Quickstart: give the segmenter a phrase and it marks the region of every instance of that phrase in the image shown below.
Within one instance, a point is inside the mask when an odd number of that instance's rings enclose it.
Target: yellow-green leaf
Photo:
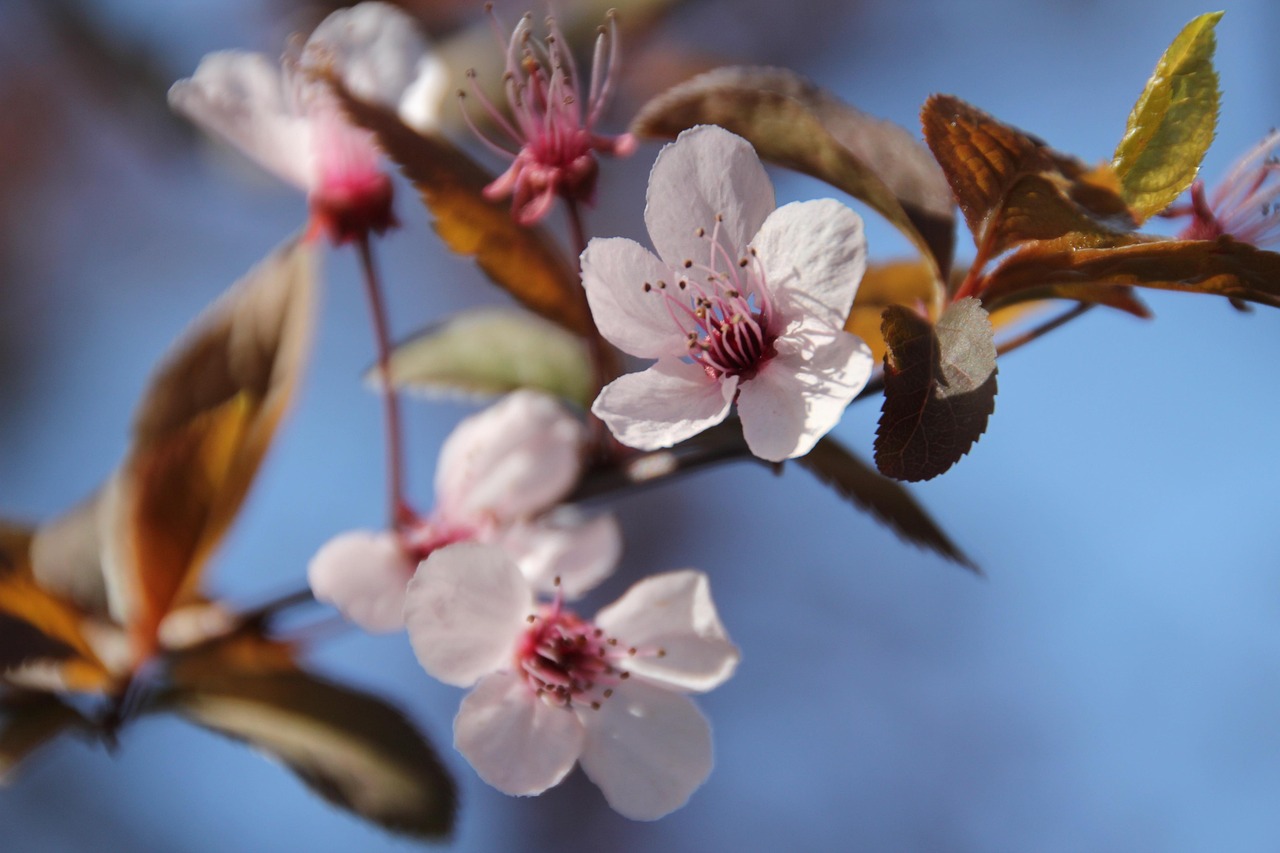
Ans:
[[[593,393],[591,365],[585,341],[578,336],[534,314],[511,308],[484,308],[460,313],[398,345],[391,354],[391,384],[406,391],[430,394],[458,394],[468,396],[496,396],[524,387],[555,395],[585,409],[590,405]],[[376,369],[366,373],[366,381],[376,384],[381,381]]]
[[[1113,166],[1120,179],[1124,197],[1139,217],[1148,217],[1168,207],[1191,183],[1214,136],[1219,105],[1218,77],[1212,63],[1215,46],[1214,29],[1223,12],[1215,12],[1199,16],[1186,25],[1163,55],[1129,116],[1126,131],[1115,152]]]

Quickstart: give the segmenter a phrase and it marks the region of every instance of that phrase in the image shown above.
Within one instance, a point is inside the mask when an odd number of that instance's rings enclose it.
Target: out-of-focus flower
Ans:
[[[532,37],[532,16],[526,14],[517,25],[507,46],[504,88],[511,115],[509,120],[475,85],[471,88],[495,126],[507,137],[514,151],[489,139],[473,125],[474,132],[497,152],[514,160],[506,172],[484,189],[490,199],[512,198],[513,215],[521,225],[532,225],[548,214],[557,196],[576,202],[593,203],[598,174],[597,152],[622,157],[633,153],[637,143],[632,135],[604,136],[594,130],[610,98],[619,62],[617,26],[612,14],[607,29],[602,27],[595,45],[589,89],[584,100],[578,71],[571,51],[553,18],[547,20],[548,34],[543,42]]]
[[[464,698],[454,724],[455,744],[486,782],[511,795],[536,795],[560,782],[577,761],[617,812],[634,819],[654,820],[680,807],[710,774],[712,753],[709,724],[684,692],[706,692],[730,678],[740,655],[725,633],[712,601],[706,576],[693,570],[676,571],[643,579],[590,623],[564,608],[560,596],[551,604],[537,605],[528,582],[506,555],[493,546],[457,545],[434,552],[418,569],[409,587],[405,618],[415,654],[428,673],[449,684],[475,688]]]
[[[334,95],[323,82],[313,79],[299,67],[297,57],[286,57],[281,68],[261,54],[225,50],[204,56],[192,77],[178,81],[169,91],[170,106],[207,130],[233,144],[265,168],[307,193],[314,223],[337,245],[373,233],[380,234],[397,224],[392,210],[393,186],[382,166],[372,134],[347,122]],[[302,53],[316,48],[308,41]]]
[[[436,505],[428,516],[396,533],[357,531],[341,534],[322,547],[308,566],[309,583],[317,599],[334,604],[345,616],[370,631],[392,631],[401,628],[405,588],[419,561],[438,549],[457,542],[493,542],[515,561],[534,587],[550,593],[559,577],[564,592],[571,597],[582,595],[610,574],[621,554],[621,535],[613,515],[587,516],[572,508],[555,506],[572,490],[581,473],[585,428],[551,397],[530,391],[516,391],[486,410],[463,420],[442,445],[436,472]]]
[[[604,337],[629,354],[659,360],[645,371],[622,376],[604,388],[591,408],[623,444],[647,450],[668,447],[722,421],[736,400],[747,444],[756,456],[772,461],[803,455],[838,422],[846,406],[864,386],[874,366],[866,343],[842,329],[865,268],[866,246],[860,217],[831,198],[790,204],[775,210],[773,188],[750,143],[716,126],[699,126],[686,131],[660,152],[650,175],[644,219],[658,256],[628,238],[593,239],[582,256],[583,282],[595,321]]]
[[[1276,154],[1280,144],[1280,131],[1273,130],[1266,138],[1243,156],[1211,195],[1207,197],[1203,182],[1197,181],[1191,186],[1191,205],[1181,212],[1191,215],[1193,221],[1178,235],[1179,239],[1212,240],[1225,235],[1261,248],[1270,248],[1280,242],[1280,212],[1277,208],[1277,198],[1280,194],[1280,157]]]

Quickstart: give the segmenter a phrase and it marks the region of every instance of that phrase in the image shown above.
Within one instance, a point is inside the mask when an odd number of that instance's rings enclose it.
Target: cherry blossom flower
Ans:
[[[722,421],[736,401],[746,441],[755,456],[774,461],[803,455],[839,421],[845,407],[865,385],[874,365],[868,346],[843,328],[865,266],[866,248],[861,219],[838,201],[826,199],[794,203],[775,209],[773,188],[750,143],[720,127],[700,126],[687,130],[660,152],[650,175],[644,219],[658,256],[626,238],[593,239],[581,257],[583,282],[594,318],[605,339],[634,356],[658,359],[648,370],[622,376],[604,388],[591,408],[623,444],[647,450],[672,446]]]
[[[380,234],[395,225],[392,182],[382,167],[372,134],[348,123],[327,83],[314,78],[318,67],[331,68],[358,97],[381,102],[393,98],[410,125],[428,127],[436,118],[447,82],[443,64],[430,53],[406,14],[384,3],[368,3],[336,13],[323,22],[297,55],[286,57],[281,68],[260,54],[226,50],[205,56],[192,77],[176,82],[168,94],[171,107],[235,146],[268,170],[307,193],[314,224],[338,245],[374,233]]]
[[[475,688],[464,698],[454,723],[455,745],[487,783],[510,795],[536,795],[559,783],[578,761],[615,810],[634,820],[654,820],[680,807],[708,776],[713,763],[709,724],[685,692],[706,692],[730,678],[740,655],[727,637],[711,599],[706,575],[692,570],[676,571],[643,579],[589,622],[564,607],[562,598],[539,606],[525,577],[499,548],[464,543],[436,551],[419,567],[409,588],[405,614],[411,644],[426,671],[446,684]]]
[[[308,566],[309,583],[317,599],[334,604],[347,618],[372,632],[396,631],[403,627],[404,590],[419,561],[448,544],[471,541],[494,543],[519,565],[533,587],[550,593],[557,577],[569,597],[583,595],[611,573],[621,554],[621,533],[612,514],[588,516],[571,507],[557,505],[575,485],[582,470],[583,425],[549,396],[530,391],[516,391],[489,408],[462,421],[443,444],[436,469],[436,505],[429,515],[396,532],[352,531],[339,535],[321,547]]]
[[[1280,243],[1280,219],[1277,198],[1280,194],[1280,157],[1276,154],[1280,144],[1280,132],[1274,130],[1263,140],[1238,161],[1211,197],[1206,197],[1203,181],[1196,181],[1191,188],[1191,203],[1188,208],[1174,213],[1188,213],[1193,219],[1179,235],[1179,239],[1212,240],[1225,235],[1261,248],[1266,248]]]
[[[512,198],[513,215],[521,225],[533,225],[549,213],[556,197],[593,204],[598,172],[597,153],[624,157],[634,152],[637,143],[632,135],[604,136],[594,130],[612,94],[619,61],[616,19],[611,13],[608,28],[602,27],[595,45],[589,90],[583,100],[577,65],[554,19],[547,19],[548,34],[542,43],[532,37],[532,15],[524,16],[514,30],[507,47],[504,87],[511,115],[510,121],[474,84],[471,88],[495,126],[509,139],[514,151],[489,139],[472,124],[472,130],[497,153],[514,160],[506,172],[485,188],[484,193],[490,199]]]

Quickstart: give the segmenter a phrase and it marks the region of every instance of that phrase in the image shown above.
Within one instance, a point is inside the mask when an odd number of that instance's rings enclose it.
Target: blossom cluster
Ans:
[[[709,724],[686,694],[711,690],[731,676],[740,656],[716,614],[706,574],[687,568],[643,579],[589,621],[567,606],[608,578],[623,555],[619,524],[610,512],[590,514],[566,503],[600,446],[582,418],[545,394],[519,389],[459,424],[438,454],[433,510],[396,512],[388,529],[341,533],[318,550],[307,571],[312,593],[368,632],[405,631],[424,670],[447,684],[471,688],[454,721],[455,745],[488,783],[512,795],[535,795],[560,782],[577,762],[620,814],[652,820],[682,805],[712,770]],[[581,249],[581,285],[599,335],[625,353],[657,363],[603,384],[587,416],[604,423],[616,441],[614,456],[674,446],[721,422],[736,408],[747,446],[762,459],[776,462],[805,454],[832,427],[872,374],[868,346],[843,328],[867,261],[861,219],[847,207],[830,199],[775,206],[773,186],[750,143],[719,127],[698,125],[659,152],[650,177],[644,217],[656,253],[626,238],[593,239]],[[307,193],[313,231],[339,245],[383,233],[395,224],[392,182],[371,133],[349,122],[333,88],[388,108],[417,133],[437,135],[450,73],[402,10],[368,1],[332,15],[277,67],[264,57],[233,51],[211,55],[169,94],[174,107]],[[571,52],[553,21],[544,42],[534,38],[532,18],[524,17],[506,45],[503,84],[508,114],[472,85],[490,124],[506,139],[511,166],[483,191],[490,200],[512,197],[512,218],[533,227],[561,200],[572,208],[595,198],[601,154],[625,156],[636,150],[634,137],[598,132],[618,68],[616,24],[601,29],[586,94]]]

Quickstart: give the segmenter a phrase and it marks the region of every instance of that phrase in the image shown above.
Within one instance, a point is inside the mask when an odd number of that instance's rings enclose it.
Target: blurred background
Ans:
[[[1153,323],[1099,310],[1001,362],[997,410],[981,443],[950,473],[913,491],[985,572],[982,579],[902,543],[792,465],[780,477],[752,464],[716,470],[617,501],[629,546],[623,568],[582,610],[613,600],[640,575],[687,565],[707,569],[723,620],[744,654],[736,678],[699,701],[714,725],[718,767],[684,809],[653,825],[622,820],[579,772],[538,800],[511,799],[488,788],[448,745],[460,691],[429,680],[402,637],[338,632],[313,648],[320,671],[391,699],[429,732],[462,787],[456,850],[659,851],[806,849],[997,851],[1273,850],[1280,827],[1280,418],[1280,311],[1241,314],[1212,298],[1152,292]],[[288,33],[306,29],[327,11],[323,3],[282,0],[9,0],[0,7],[0,517],[48,519],[91,492],[122,456],[130,413],[154,363],[199,310],[305,220],[304,198],[168,115],[163,93],[211,50],[238,46],[278,54]],[[1089,162],[1109,158],[1151,68],[1183,23],[1212,8],[1181,0],[924,2],[689,0],[623,44],[633,78],[612,119],[619,128],[643,99],[682,74],[723,62],[789,65],[868,112],[916,129],[919,106],[931,92],[951,92]],[[68,738],[46,748],[0,796],[0,842],[6,850],[407,850],[415,847],[324,805],[284,770],[235,744],[173,719],[147,718],[125,730],[118,753]],[[337,530],[379,525],[384,513],[380,405],[357,381],[373,350],[352,253],[328,252],[323,317],[309,379],[241,518],[209,572],[214,590],[249,604],[298,587],[311,553]],[[1276,4],[1232,2],[1218,29],[1222,119],[1202,176],[1213,181],[1280,118]],[[469,263],[442,250],[411,190],[402,186],[397,209],[406,227],[377,244],[400,337],[465,306],[504,300]],[[642,192],[657,145],[645,145],[629,162],[605,164],[592,232],[643,239]],[[408,407],[413,494],[428,502],[435,451],[466,405],[417,401]],[[835,434],[869,456],[878,404],[858,403]],[[479,18],[479,3],[417,3],[438,34]],[[890,227],[868,214],[872,259],[887,260],[908,251]],[[779,202],[828,194],[817,182],[777,172]]]

